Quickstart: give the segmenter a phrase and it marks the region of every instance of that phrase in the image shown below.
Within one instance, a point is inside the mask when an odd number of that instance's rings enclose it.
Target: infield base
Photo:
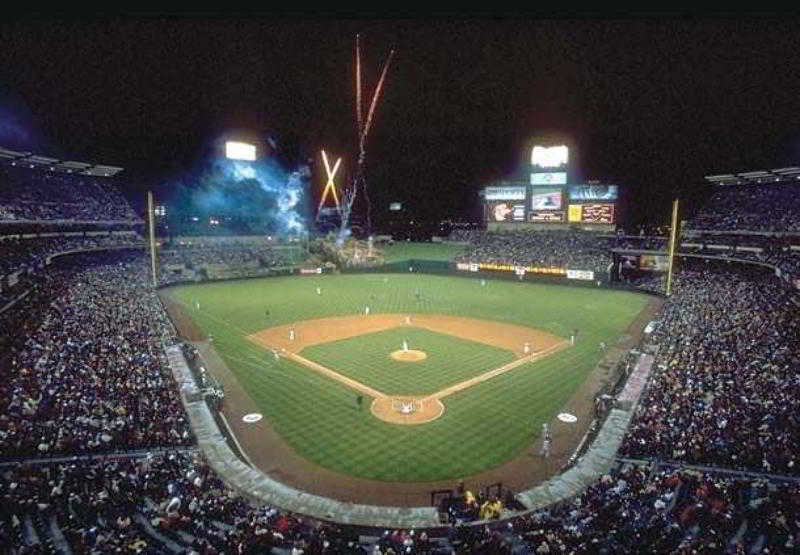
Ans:
[[[427,354],[423,351],[415,350],[404,350],[400,349],[402,350],[397,350],[390,353],[390,357],[395,360],[403,362],[417,362],[423,360],[427,358]]]
[[[444,404],[436,397],[427,397],[423,398],[403,396],[387,396],[374,399],[371,405],[371,411],[374,416],[388,423],[410,425],[427,423],[440,417],[444,411]]]

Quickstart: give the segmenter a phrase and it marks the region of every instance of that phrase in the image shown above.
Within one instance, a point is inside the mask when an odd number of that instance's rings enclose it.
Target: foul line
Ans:
[[[387,395],[360,382],[352,379],[313,361],[307,359],[297,354],[286,352],[283,356],[292,359],[320,373],[328,376],[346,384],[352,388],[362,392],[375,398],[385,398]]]
[[[451,386],[423,398],[423,400],[441,399],[454,393],[461,391],[481,382],[486,381],[494,377],[507,372],[525,363],[534,361],[536,358],[546,355],[555,350],[565,346],[568,342],[561,342],[546,349],[540,352],[525,356],[518,359],[507,364]]]

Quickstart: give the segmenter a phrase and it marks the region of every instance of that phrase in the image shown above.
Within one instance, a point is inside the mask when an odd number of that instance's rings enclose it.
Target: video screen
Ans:
[[[618,200],[618,186],[614,185],[576,185],[569,187],[569,196],[570,200],[582,201],[605,200]]]
[[[492,222],[521,222],[525,220],[525,205],[521,203],[507,202],[492,202],[486,204],[486,220]]]
[[[559,188],[533,188],[531,195],[531,210],[558,210],[562,209],[562,190]]]

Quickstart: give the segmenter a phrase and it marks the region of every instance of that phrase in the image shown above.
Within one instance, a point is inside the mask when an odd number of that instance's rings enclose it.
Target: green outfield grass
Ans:
[[[429,394],[502,365],[514,359],[511,352],[488,345],[414,327],[391,329],[305,348],[300,354],[307,358],[363,383],[383,393],[396,395],[407,394]],[[413,363],[397,361],[388,357],[390,353],[401,348],[403,340],[407,340],[410,348],[424,351],[428,355],[427,359]]]
[[[447,261],[452,260],[455,256],[464,252],[466,246],[443,243],[426,243],[404,242],[397,242],[391,245],[386,245],[381,247],[384,257],[385,262],[388,263],[412,259],[417,259],[443,261]]]
[[[213,335],[216,348],[278,432],[300,454],[332,470],[361,477],[395,481],[426,481],[464,477],[500,464],[532,447],[545,421],[550,423],[600,360],[599,342],[614,343],[648,302],[648,297],[632,293],[590,288],[488,280],[483,287],[477,279],[416,274],[362,274],[258,279],[187,286],[171,289],[171,295],[184,304],[199,325]],[[278,363],[244,336],[272,325],[337,315],[360,314],[367,303],[374,312],[445,314],[502,321],[536,328],[567,338],[573,329],[579,329],[577,345],[443,399],[446,410],[438,420],[418,426],[393,425],[376,419],[366,410],[358,411],[354,391],[303,366],[284,359]],[[363,344],[354,343],[352,356],[356,373]],[[453,358],[451,381],[461,381],[457,374],[463,371]],[[315,287],[322,287],[322,296],[316,295]],[[346,348],[335,355],[346,357]]]

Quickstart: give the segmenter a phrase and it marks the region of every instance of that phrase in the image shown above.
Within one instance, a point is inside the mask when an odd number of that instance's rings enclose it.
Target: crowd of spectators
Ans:
[[[50,465],[17,465],[0,470],[0,551],[28,546],[33,553],[36,546],[57,547],[56,540],[62,537],[75,553],[102,553],[129,552],[153,554],[174,553],[212,554],[233,553],[251,554],[268,553],[274,547],[287,549],[284,553],[362,553],[357,536],[351,531],[283,512],[269,506],[254,506],[225,486],[195,451],[174,451],[152,454],[138,458],[66,461]]]
[[[491,232],[459,231],[451,234],[450,239],[455,241],[470,242],[464,253],[454,258],[458,262],[488,263],[582,270],[589,270],[606,275],[611,259],[608,251],[595,233],[569,230],[546,231],[532,230],[524,231]]]
[[[57,236],[25,238],[17,236],[0,236],[0,277],[17,271],[36,267],[44,264],[48,256],[70,251],[113,247],[144,246],[143,240],[138,235],[132,234],[101,234],[103,235]]]
[[[778,482],[757,478],[621,463],[580,495],[556,505],[507,520],[480,526],[453,524],[434,539],[423,530],[355,530],[287,513],[267,505],[254,505],[226,487],[197,453],[190,451],[174,451],[127,459],[62,462],[48,466],[16,465],[0,470],[0,548],[36,553],[36,547],[56,549],[65,542],[77,553],[121,552],[195,554],[241,553],[370,554],[434,553],[531,554],[748,553],[793,553],[800,538],[800,483]]]
[[[268,274],[271,269],[289,266],[294,263],[291,249],[275,246],[267,242],[227,240],[229,241],[204,244],[172,244],[159,249],[160,284],[167,284],[186,280],[188,275],[196,276],[199,270],[204,270],[208,278],[248,277]]]
[[[750,265],[687,259],[673,283],[673,294],[662,310],[659,326],[652,339],[660,346],[651,383],[625,438],[621,451],[626,455],[800,476],[800,448],[796,435],[800,425],[800,342],[800,312],[792,300],[793,292],[776,279],[771,269]]]
[[[738,230],[783,232],[792,231],[800,231],[800,181],[795,181],[767,184],[761,184],[718,186],[710,199],[695,216],[689,220],[688,229],[703,230]]]
[[[26,292],[13,308],[0,313],[0,338],[0,456],[7,461],[71,457],[44,463],[16,462],[0,467],[0,552],[33,553],[57,549],[49,544],[63,542],[77,553],[124,552],[194,554],[239,553],[423,553],[776,553],[797,550],[800,530],[800,484],[765,474],[800,476],[797,431],[800,427],[800,317],[788,291],[768,268],[685,259],[651,340],[659,346],[651,381],[622,444],[622,455],[667,462],[620,465],[580,495],[557,505],[504,521],[513,499],[477,498],[462,488],[445,510],[452,517],[448,536],[440,541],[414,530],[372,531],[360,537],[354,528],[336,526],[252,503],[227,488],[192,447],[194,439],[163,352],[163,341],[176,342],[175,335],[150,283],[143,250],[72,255],[10,290],[0,291],[0,301]],[[457,261],[607,271],[610,247],[660,249],[664,238],[607,238],[580,231],[527,231],[499,233],[455,231],[450,238],[471,245]],[[219,243],[173,244],[160,250],[162,273],[171,266],[261,268],[288,264],[286,252],[268,244],[232,240]],[[48,255],[69,250],[141,242],[138,237],[94,236],[0,240],[0,273],[41,264]],[[780,244],[759,251],[741,250],[742,256],[797,270],[799,255]],[[726,473],[673,469],[672,465],[697,464],[760,473],[744,479]],[[200,385],[212,391],[216,385],[203,375],[193,348],[183,347]],[[0,198],[0,219],[16,210]],[[461,526],[474,519],[489,519],[487,526]],[[47,204],[34,194],[17,201]],[[61,206],[71,204],[67,198],[54,197]]]
[[[654,469],[637,465],[623,465],[600,479],[576,498],[508,522],[505,535],[501,529],[465,530],[463,536],[480,546],[482,542],[506,547],[502,550],[482,552],[507,553],[514,552],[568,554],[576,553],[611,554],[668,553],[792,553],[800,535],[800,485],[791,482],[775,483],[755,478],[740,478],[718,473],[702,473],[690,470]],[[521,541],[527,550],[513,549]]]
[[[0,354],[5,363],[0,388],[0,452],[3,458],[46,456],[57,454],[93,453],[161,446],[186,445],[192,443],[192,433],[178,396],[175,383],[163,359],[162,339],[170,330],[168,321],[154,292],[148,285],[147,266],[141,253],[120,252],[80,256],[52,270],[29,297],[39,304],[24,319],[37,324],[18,331]],[[28,305],[24,304],[7,312],[17,313]]]
[[[50,171],[45,169],[5,165],[0,165],[0,220],[30,220],[35,221],[50,220],[99,221],[141,221],[113,183],[111,178]]]
[[[175,246],[160,251],[161,264],[165,266],[174,265],[184,265],[190,268],[207,265],[217,265],[263,267],[278,266],[291,263],[285,251],[265,244],[233,243],[227,243],[219,246]]]

